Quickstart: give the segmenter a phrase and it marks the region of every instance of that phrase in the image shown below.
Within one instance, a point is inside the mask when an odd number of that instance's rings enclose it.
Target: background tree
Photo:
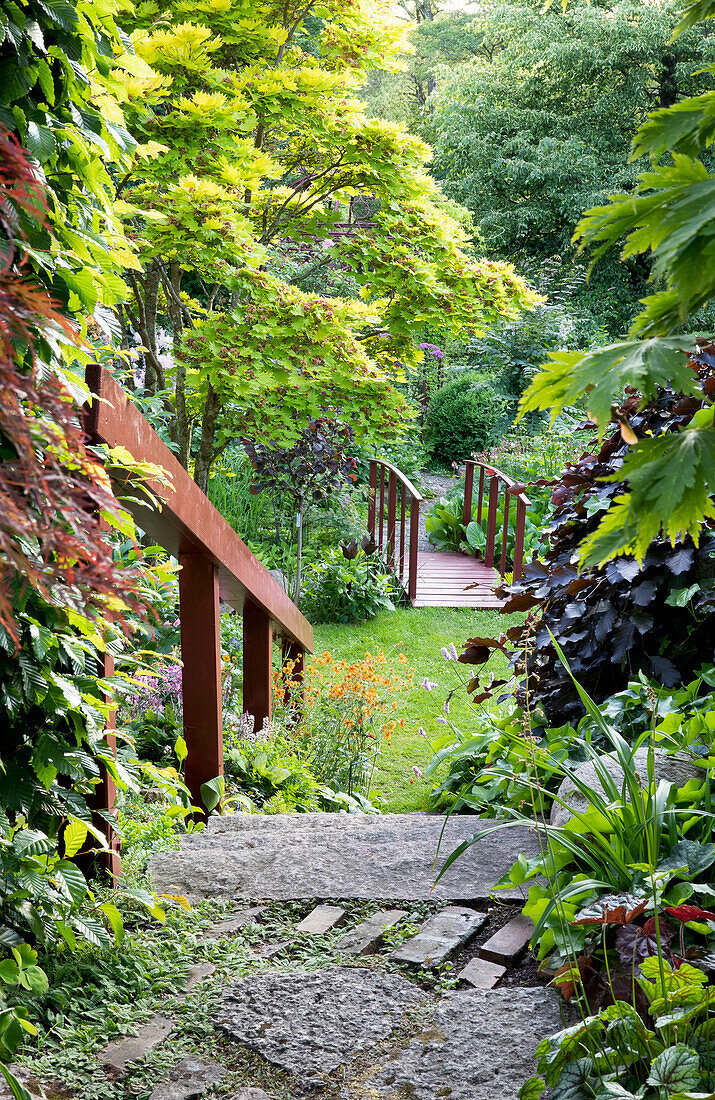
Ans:
[[[636,184],[636,169],[627,158],[636,129],[653,109],[664,108],[713,80],[695,74],[715,59],[712,37],[698,27],[670,41],[678,17],[675,3],[645,5],[628,0],[613,3],[553,5],[545,12],[532,0],[489,6],[470,23],[475,56],[455,69],[443,70],[433,109],[422,130],[435,147],[435,173],[448,195],[470,208],[492,254],[512,260],[540,261],[557,253],[568,258],[571,238],[582,210]],[[587,294],[589,307],[606,325],[611,336],[618,336],[628,326],[651,273],[647,256],[631,254],[618,260],[615,256],[595,270]]]
[[[406,406],[392,385],[400,369],[420,362],[419,327],[439,321],[455,331],[480,325],[502,313],[510,315],[532,298],[518,278],[505,266],[476,265],[463,252],[464,237],[423,168],[428,148],[399,127],[366,117],[353,95],[368,68],[395,65],[403,31],[362,3],[256,5],[240,0],[221,6],[198,0],[187,22],[184,5],[141,5],[128,29],[143,70],[137,65],[126,79],[126,114],[139,145],[132,168],[120,182],[120,208],[142,258],[143,270],[129,275],[134,297],[125,314],[146,347],[147,383],[150,391],[170,390],[176,420],[175,441],[183,464],[194,456],[196,481],[205,488],[212,463],[232,437],[264,433],[279,445],[294,442],[310,417],[339,414],[351,422],[358,437],[391,433],[406,423]],[[328,300],[287,285],[272,269],[276,260],[298,245],[328,243],[340,208],[356,192],[374,196],[376,208],[371,229],[339,251],[340,262],[350,266],[361,287],[362,301]],[[160,357],[156,334],[163,321],[173,333],[175,358],[168,371]]]

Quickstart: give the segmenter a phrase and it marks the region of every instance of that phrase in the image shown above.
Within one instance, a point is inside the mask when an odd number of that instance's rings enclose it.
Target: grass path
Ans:
[[[414,686],[408,693],[398,714],[406,720],[403,728],[398,727],[376,768],[371,795],[380,797],[385,812],[406,812],[424,810],[431,786],[413,773],[413,766],[423,769],[433,755],[431,742],[449,728],[436,720],[444,715],[444,704],[447,694],[469,676],[469,668],[444,658],[440,650],[454,642],[458,650],[467,638],[478,635],[497,635],[518,619],[517,615],[506,618],[496,612],[437,608],[410,609],[381,613],[374,619],[358,624],[328,624],[315,627],[315,652],[320,653],[329,650],[334,658],[353,661],[382,648],[386,655],[404,653],[414,674]],[[450,704],[449,720],[459,729],[468,730],[472,722],[471,709],[466,692],[463,688],[455,692]],[[489,668],[497,674],[506,668],[505,659],[492,657]],[[420,685],[426,678],[437,685],[430,693]],[[427,732],[425,737],[419,733],[420,726]]]

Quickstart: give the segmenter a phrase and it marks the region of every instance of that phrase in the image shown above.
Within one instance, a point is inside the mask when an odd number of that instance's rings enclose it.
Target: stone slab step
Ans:
[[[274,943],[263,945],[254,952],[254,957],[269,960],[279,955],[293,945],[293,941],[289,940],[285,940]]]
[[[472,958],[459,974],[459,978],[475,988],[484,990],[493,988],[499,980],[507,972],[505,967],[481,958]]]
[[[489,901],[492,889],[522,852],[529,858],[538,852],[535,835],[526,827],[517,827],[474,843],[451,866],[435,887],[436,876],[450,852],[482,827],[494,824],[469,815],[451,815],[446,823],[441,816],[415,813],[374,815],[313,813],[264,815],[240,814],[210,818],[206,830],[181,837],[181,850],[155,854],[149,865],[158,892],[185,896],[194,901],[203,898],[286,900],[308,898],[383,898],[393,900]],[[513,886],[499,893],[504,900],[521,900],[520,888]]]
[[[227,988],[216,1011],[215,1026],[235,1043],[256,1053],[268,1062],[299,1078],[301,1089],[307,1090],[325,1082],[325,1076],[352,1060],[357,1054],[389,1039],[408,1013],[432,1003],[432,997],[401,975],[368,968],[331,966],[312,972],[268,972],[246,976]]]
[[[99,1055],[99,1059],[110,1072],[118,1076],[124,1076],[131,1064],[142,1060],[171,1034],[175,1026],[174,1021],[155,1013],[140,1029],[136,1036],[130,1036],[112,1043]]]
[[[346,916],[346,910],[340,907],[322,904],[318,906],[296,926],[296,931],[303,934],[322,935],[343,922]]]
[[[560,996],[550,989],[498,988],[486,991],[474,989],[452,991],[443,995],[426,1029],[397,1050],[392,1061],[383,1054],[377,1061],[372,1074],[345,1088],[344,1100],[394,1100],[397,1096],[423,1100],[515,1100],[524,1082],[536,1072],[535,1050],[540,1041],[563,1027]]]
[[[417,935],[406,941],[389,956],[392,961],[422,967],[436,967],[445,961],[478,932],[488,918],[486,914],[461,906],[449,906],[436,913],[424,923]]]
[[[357,956],[362,956],[370,954],[378,950],[381,945],[384,933],[388,929],[393,927],[407,915],[406,911],[397,909],[379,912],[369,917],[339,939],[335,945],[338,950],[346,954]]]
[[[521,914],[511,920],[487,940],[481,947],[479,953],[482,958],[502,965],[508,968],[512,967],[527,946],[533,934],[534,928],[532,920]]]

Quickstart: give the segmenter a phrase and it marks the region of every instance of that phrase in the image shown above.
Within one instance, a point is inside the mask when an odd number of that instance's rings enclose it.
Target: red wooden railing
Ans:
[[[394,570],[406,589],[411,603],[417,596],[417,562],[419,534],[420,506],[424,498],[404,474],[388,461],[373,458],[370,462],[368,509],[368,532],[377,545],[380,552],[384,553],[387,564]],[[406,540],[407,520],[409,514],[409,538]]]
[[[272,639],[281,640],[285,654],[296,662],[295,678],[301,672],[304,653],[313,649],[313,629],[274,578],[255,557],[171,453],[108,371],[94,364],[87,368],[86,379],[93,398],[85,410],[84,427],[90,442],[125,448],[135,459],[163,467],[172,483],[169,487],[152,483],[150,487],[163,504],[159,510],[133,500],[123,502],[142,530],[180,562],[179,582],[184,736],[188,750],[185,778],[195,804],[201,806],[200,785],[223,773],[223,733],[219,597],[243,615],[243,710],[254,716],[258,730],[271,715],[272,667]],[[112,807],[113,787],[108,777],[102,786],[105,806]]]
[[[502,578],[506,573],[507,555],[507,539],[512,499],[516,500],[515,533],[515,543],[513,561],[513,580],[520,579],[523,569],[526,510],[531,504],[521,485],[501,471],[478,460],[468,460],[466,464],[464,502],[462,522],[465,527],[472,521],[475,474],[478,470],[477,507],[477,522],[481,523],[485,498],[485,483],[488,479],[487,526],[484,565],[494,568],[495,562],[497,513],[500,493],[504,493],[504,514],[502,530],[499,572]]]

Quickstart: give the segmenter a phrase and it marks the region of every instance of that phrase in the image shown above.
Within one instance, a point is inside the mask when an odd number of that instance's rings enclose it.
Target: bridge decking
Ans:
[[[499,609],[503,602],[495,595],[494,590],[500,580],[498,571],[488,567],[481,561],[463,554],[437,551],[433,552],[420,551],[417,556],[417,592],[412,606],[419,607],[433,606],[459,608]],[[476,583],[476,588],[467,588]]]

